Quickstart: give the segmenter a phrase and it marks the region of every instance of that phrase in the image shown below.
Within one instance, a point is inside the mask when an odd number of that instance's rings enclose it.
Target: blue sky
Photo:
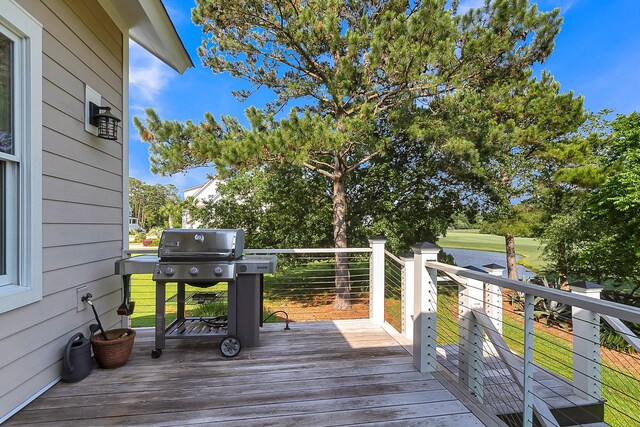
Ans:
[[[572,91],[585,97],[586,107],[593,112],[606,108],[613,109],[615,113],[625,114],[640,110],[640,0],[539,0],[538,5],[544,12],[559,6],[564,22],[553,54],[542,67],[550,72],[561,85],[563,91]],[[135,115],[144,118],[143,108],[154,107],[162,119],[201,121],[205,112],[210,111],[216,118],[222,115],[230,115],[243,118],[245,109],[252,105],[262,106],[266,103],[265,91],[251,97],[243,104],[233,98],[230,91],[247,86],[244,82],[226,75],[214,75],[209,69],[202,66],[195,49],[201,44],[201,30],[191,23],[190,10],[194,3],[189,0],[163,0],[165,5],[195,65],[181,76],[134,43],[130,44],[130,120]],[[174,184],[180,191],[205,182],[210,169],[204,168],[169,177],[153,176],[149,170],[148,145],[140,140],[135,127],[130,126],[130,175],[148,183]],[[462,0],[461,9],[480,6],[484,0]]]

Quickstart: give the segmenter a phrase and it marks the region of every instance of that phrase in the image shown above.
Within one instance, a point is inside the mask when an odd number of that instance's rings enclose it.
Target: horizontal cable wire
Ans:
[[[385,270],[384,293],[385,302],[384,305],[384,320],[400,333],[403,333],[403,324],[404,320],[403,316],[402,297],[402,271],[405,263],[385,250]]]
[[[637,356],[603,349],[601,360],[601,376],[600,385],[606,404],[607,422],[615,426],[638,425],[638,397],[640,393],[638,389],[640,364]],[[581,369],[575,367],[572,360],[591,360],[587,354],[573,354],[572,348],[558,345],[558,340],[571,343],[574,335],[560,325],[570,325],[572,320],[570,315],[561,313],[550,301],[544,301],[545,305],[539,304],[543,300],[537,299],[540,307],[536,307],[536,320],[534,331],[536,344],[534,345],[536,365],[542,363],[546,368],[565,376],[558,376],[556,382],[573,388],[570,372],[580,374]],[[489,289],[483,289],[484,294],[483,298],[500,296],[504,302],[503,307],[489,301],[481,301],[473,297],[469,298],[471,304],[481,303],[488,310],[503,310],[503,336],[510,347],[515,346],[516,354],[522,351],[524,333],[522,321],[512,322],[521,317],[523,306],[519,305],[519,295],[512,291],[498,293]],[[461,307],[457,300],[458,285],[443,281],[439,283],[438,313],[451,313],[453,320],[448,319],[444,320],[442,315],[438,315],[438,344],[449,343],[457,343],[460,339],[460,335],[469,332],[456,322],[458,309],[471,309],[471,307]],[[485,389],[485,404],[490,405],[497,413],[504,412],[507,404],[487,398],[488,393],[516,396],[520,394],[519,390],[514,390],[514,384],[503,381],[504,375],[484,379]],[[546,399],[554,397],[557,404],[574,405],[570,397],[545,382],[536,381],[535,394]],[[493,370],[500,369],[501,364],[495,357],[495,352],[484,346],[485,356],[485,369]],[[615,391],[617,402],[628,400],[627,407],[619,407],[608,395],[610,391]],[[447,358],[455,371],[458,358],[447,349]],[[599,349],[600,343],[594,339],[580,338]],[[599,329],[600,324],[587,321],[586,325]],[[576,409],[577,413],[587,414],[587,409]],[[443,307],[443,303],[448,303],[449,307]],[[513,333],[520,330],[522,335]]]

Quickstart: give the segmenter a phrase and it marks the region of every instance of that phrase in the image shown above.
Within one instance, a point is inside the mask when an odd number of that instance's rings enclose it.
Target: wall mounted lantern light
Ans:
[[[121,120],[110,113],[111,107],[101,107],[92,102],[89,102],[89,110],[90,124],[98,128],[97,136],[102,139],[115,140],[117,139],[117,128],[118,124]]]

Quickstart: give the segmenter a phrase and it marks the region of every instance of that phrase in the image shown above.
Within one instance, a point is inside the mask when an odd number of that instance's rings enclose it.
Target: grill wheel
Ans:
[[[241,348],[241,344],[238,338],[234,336],[227,336],[221,341],[220,348],[221,353],[225,357],[233,357],[237,356],[240,352]]]

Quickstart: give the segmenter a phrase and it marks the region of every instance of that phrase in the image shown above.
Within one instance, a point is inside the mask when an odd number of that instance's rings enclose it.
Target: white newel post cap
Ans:
[[[440,252],[441,248],[438,246],[432,243],[428,242],[424,242],[423,244],[417,245],[412,246],[411,249],[413,250],[414,254],[434,254],[437,258],[437,254]]]
[[[593,295],[595,294],[599,295],[604,288],[604,286],[593,282],[585,281],[578,281],[569,284],[571,291],[576,293]]]
[[[368,241],[370,245],[377,244],[382,244],[386,243],[386,237],[382,236],[375,236],[370,238],[369,237]]]
[[[469,265],[462,267],[468,270],[479,272],[486,273],[486,270],[483,269],[472,265]]]
[[[415,254],[411,253],[400,254],[399,258],[406,262],[412,262],[414,259],[414,255]]]
[[[487,264],[482,266],[484,269],[484,271],[491,275],[498,276],[502,276],[503,273],[505,269],[503,266],[493,263],[489,264]]]

